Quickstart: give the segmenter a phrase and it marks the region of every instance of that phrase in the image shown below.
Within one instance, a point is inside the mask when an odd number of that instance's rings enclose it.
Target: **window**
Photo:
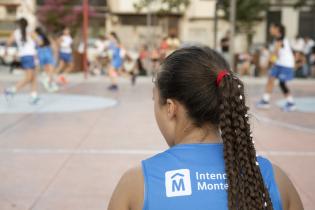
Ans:
[[[147,19],[146,15],[122,15],[118,18],[120,19],[120,23],[123,25],[141,26],[143,26],[147,25]],[[152,16],[151,21],[151,25],[157,25],[158,23],[157,18]]]

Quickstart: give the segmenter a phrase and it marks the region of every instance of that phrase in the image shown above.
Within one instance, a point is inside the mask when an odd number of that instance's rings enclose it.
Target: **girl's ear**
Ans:
[[[176,115],[177,109],[177,105],[175,101],[171,99],[167,99],[166,101],[167,115],[169,119],[171,119],[175,117]]]

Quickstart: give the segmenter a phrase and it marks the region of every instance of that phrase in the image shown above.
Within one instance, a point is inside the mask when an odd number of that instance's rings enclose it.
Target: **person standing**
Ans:
[[[274,38],[273,49],[273,53],[272,57],[275,57],[275,62],[270,70],[269,75],[268,81],[266,85],[265,92],[263,95],[261,100],[256,104],[257,108],[267,109],[270,108],[270,99],[274,86],[275,80],[279,79],[279,85],[286,99],[286,103],[282,108],[283,111],[294,111],[296,108],[294,100],[290,90],[286,83],[294,78],[294,70],[295,62],[293,53],[291,48],[289,42],[285,36],[285,27],[281,24],[272,24],[270,28],[270,33]]]
[[[13,44],[15,42],[18,48],[18,54],[21,64],[21,66],[24,71],[25,75],[24,79],[20,81],[15,85],[11,87],[4,90],[4,93],[7,99],[14,96],[18,91],[24,87],[29,84],[31,85],[31,104],[37,104],[39,100],[37,89],[37,81],[35,60],[36,50],[36,43],[41,45],[41,41],[34,32],[31,31],[28,26],[28,21],[24,18],[20,18],[17,22],[18,27],[11,35],[7,41],[7,47]],[[7,48],[5,50],[5,54],[7,54]]]

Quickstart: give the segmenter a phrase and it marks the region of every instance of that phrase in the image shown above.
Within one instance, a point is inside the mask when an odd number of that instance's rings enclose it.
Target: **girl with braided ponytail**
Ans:
[[[159,128],[170,148],[164,152],[143,161],[141,166],[131,169],[124,174],[114,192],[108,210],[211,210],[298,210],[303,209],[300,199],[293,185],[283,171],[263,157],[257,157],[252,138],[248,115],[248,108],[245,103],[244,84],[234,75],[226,61],[215,51],[207,47],[187,47],[178,50],[168,56],[162,64],[161,69],[156,76],[153,92],[155,117]]]

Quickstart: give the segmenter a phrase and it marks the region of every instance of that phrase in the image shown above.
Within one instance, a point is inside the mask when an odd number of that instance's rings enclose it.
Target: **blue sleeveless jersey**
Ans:
[[[222,210],[228,210],[227,197],[227,176],[225,172],[225,168],[223,154],[223,144],[184,144],[182,145],[177,145],[157,155],[146,160],[142,161],[142,167],[145,187],[144,204],[143,210]],[[281,198],[275,181],[271,163],[266,159],[258,156],[257,158],[265,184],[270,194],[274,209],[277,210],[282,210]]]

